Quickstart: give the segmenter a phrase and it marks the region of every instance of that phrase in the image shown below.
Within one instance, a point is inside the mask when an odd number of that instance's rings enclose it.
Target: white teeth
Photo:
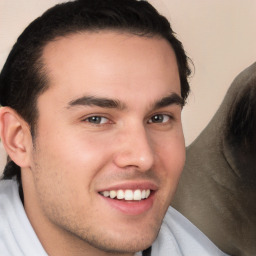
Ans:
[[[133,195],[133,199],[136,200],[141,200],[142,198],[142,194],[141,190],[135,190]]]
[[[112,199],[116,198],[120,200],[124,199],[125,200],[132,200],[139,201],[148,198],[150,194],[151,193],[149,189],[145,190],[136,189],[135,191],[127,189],[129,190],[117,190],[105,191],[99,193],[105,197],[109,197]]]
[[[126,190],[125,193],[125,200],[133,200],[133,191],[131,190]]]
[[[112,198],[112,199],[116,197],[117,194],[116,191],[112,190],[110,192],[110,198]],[[103,191],[103,193],[104,193],[104,192]]]
[[[150,194],[150,190],[148,190],[150,189],[146,190],[146,198],[148,198]]]
[[[124,199],[125,198],[125,194],[123,190],[118,190],[117,193],[117,199]]]
[[[108,191],[104,191],[103,193],[104,197],[108,197],[110,194],[110,192]]]
[[[142,190],[141,197],[143,199],[147,198],[146,197],[146,191],[144,190]]]

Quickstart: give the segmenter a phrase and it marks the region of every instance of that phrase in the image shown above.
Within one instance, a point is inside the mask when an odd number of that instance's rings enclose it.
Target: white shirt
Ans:
[[[228,255],[219,250],[203,233],[186,218],[176,210],[171,207],[169,207],[164,219],[159,233],[157,238],[152,246],[151,256],[228,256]]]
[[[14,180],[1,180],[0,183],[0,256],[47,256],[47,254],[42,246],[33,229],[28,219],[19,196],[17,184]],[[219,250],[210,240],[181,214],[171,207],[169,207],[158,236],[155,242],[153,243],[151,256],[222,256],[226,255]],[[135,255],[141,255],[140,253]]]
[[[0,181],[0,256],[47,256],[47,254],[43,248],[34,231],[28,219],[26,214],[22,203],[19,196],[17,182],[10,180]]]

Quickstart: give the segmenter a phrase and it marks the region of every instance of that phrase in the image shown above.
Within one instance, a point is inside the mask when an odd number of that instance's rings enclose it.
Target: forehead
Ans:
[[[112,97],[113,92],[116,94],[131,94],[135,89],[137,94],[153,87],[163,87],[170,93],[174,91],[180,95],[180,84],[176,59],[174,52],[169,43],[165,39],[158,37],[152,37],[138,36],[127,33],[123,33],[110,31],[103,31],[101,32],[88,32],[73,34],[59,38],[47,44],[43,52],[43,60],[50,85],[49,90],[57,90],[62,91],[67,94],[79,96],[83,93],[86,94],[103,94],[107,97]]]

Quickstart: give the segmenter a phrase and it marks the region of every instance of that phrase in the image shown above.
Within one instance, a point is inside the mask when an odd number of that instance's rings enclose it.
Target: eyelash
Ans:
[[[113,123],[109,118],[99,115],[93,115],[95,116],[91,116],[87,117],[81,121],[87,122],[93,125],[99,126],[106,125]],[[163,125],[168,123],[172,120],[174,119],[173,116],[166,114],[160,113],[162,114],[155,114],[152,116],[150,118],[147,122],[149,124],[161,124]],[[101,121],[104,120],[104,121],[102,124]],[[155,118],[154,119],[154,120],[151,119]],[[94,118],[95,122],[93,120]],[[167,121],[166,119],[167,117]],[[162,122],[163,121],[165,122]]]
[[[103,116],[97,115],[93,115],[95,116],[91,116],[84,119],[82,121],[90,123],[94,125],[104,125],[108,124],[109,120],[111,122],[109,118]],[[90,122],[94,120],[91,119],[99,119],[101,120],[104,119],[107,121],[103,123],[98,123],[97,120],[96,120],[95,124],[94,122]]]
[[[148,123],[153,124],[155,123],[151,120],[154,118],[155,118],[154,120],[156,121],[155,124],[165,124],[170,123],[168,122],[174,119],[173,116],[169,115],[170,114],[166,114],[160,113],[162,114],[155,114],[149,119]],[[156,117],[158,117],[158,119],[161,115],[160,121],[166,119],[167,116],[168,120],[166,120],[163,122],[158,122],[159,118],[158,121]]]

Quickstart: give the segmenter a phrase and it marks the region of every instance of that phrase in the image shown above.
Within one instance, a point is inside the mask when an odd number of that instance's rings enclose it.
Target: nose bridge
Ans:
[[[154,161],[154,154],[150,137],[147,133],[145,126],[142,124],[138,125],[134,125],[125,128],[122,133],[119,148],[118,146],[118,151],[115,158],[116,164],[120,167],[125,167],[132,166],[141,171],[145,171],[149,170],[152,166]]]

